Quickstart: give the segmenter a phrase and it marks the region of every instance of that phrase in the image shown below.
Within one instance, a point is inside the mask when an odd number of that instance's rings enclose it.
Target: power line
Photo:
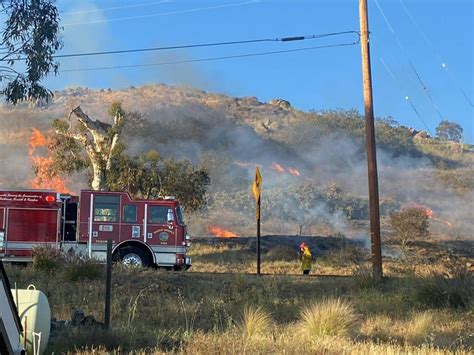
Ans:
[[[112,66],[96,67],[85,68],[69,69],[59,70],[60,73],[73,72],[96,71],[100,70],[121,69],[135,68],[156,66],[181,64],[221,60],[241,58],[261,56],[294,52],[306,51],[311,50],[326,48],[340,47],[356,45],[361,42],[358,39],[357,41],[348,43],[343,43],[328,45],[316,46],[285,50],[250,53],[237,55],[233,55],[186,60],[154,63],[143,64],[123,65]]]
[[[248,5],[257,3],[262,0],[251,0],[242,2],[227,4],[196,8],[182,10],[178,10],[158,13],[141,15],[132,16],[115,18],[109,19],[103,19],[91,21],[82,22],[74,23],[68,23],[62,25],[65,27],[81,25],[101,23],[122,21],[129,20],[162,16],[180,14],[196,12],[207,10],[219,9],[224,8],[240,6]]]
[[[164,3],[168,3],[172,1],[173,0],[161,0],[159,1],[150,2],[144,3],[132,4],[119,6],[104,8],[100,8],[88,10],[83,10],[64,12],[60,13],[63,15],[71,15],[82,14],[98,12],[114,10],[121,9],[139,7],[149,6]]]
[[[405,100],[410,106],[417,116],[423,125],[430,134],[432,137],[433,135],[432,133],[425,122],[419,112],[411,101],[409,96],[405,95]],[[391,77],[394,82],[396,83],[401,93],[403,94],[403,90],[400,83],[398,81],[393,73],[385,62],[381,56],[380,59],[384,67],[387,71]]]
[[[448,74],[453,84],[457,87],[472,108],[474,106],[473,103],[467,94],[459,84],[449,70],[447,65],[444,61],[440,54],[433,45],[426,35],[422,30],[402,0],[400,0],[400,3],[405,12],[415,26],[422,37],[433,52],[439,61],[441,66]]]
[[[378,9],[385,21],[395,39],[398,46],[402,52],[405,56],[409,64],[412,71],[415,75],[424,92],[431,104],[433,108],[437,113],[440,119],[443,120],[443,116],[437,106],[434,102],[430,93],[427,87],[423,81],[420,75],[413,64],[407,52],[401,43],[392,26],[390,22],[379,4],[378,0],[375,0],[375,3]]]
[[[83,57],[90,56],[107,55],[131,53],[182,49],[223,46],[242,44],[269,42],[283,42],[298,41],[314,39],[319,39],[329,37],[351,34],[357,35],[358,39],[360,37],[358,31],[344,31],[338,32],[321,34],[297,36],[277,38],[268,38],[248,40],[244,40],[221,42],[194,44],[172,46],[145,48],[134,49],[116,50],[110,51],[90,52],[55,55],[51,57],[58,59],[62,58]],[[14,61],[24,61],[27,58],[19,58]],[[11,59],[0,60],[1,61],[7,61]]]

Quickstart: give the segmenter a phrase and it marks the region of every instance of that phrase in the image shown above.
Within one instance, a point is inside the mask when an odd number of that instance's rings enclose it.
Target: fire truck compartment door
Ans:
[[[7,247],[10,251],[15,249],[20,250],[30,249],[36,246],[57,245],[59,234],[59,225],[60,209],[16,209],[12,208],[8,210],[8,220],[6,233]]]

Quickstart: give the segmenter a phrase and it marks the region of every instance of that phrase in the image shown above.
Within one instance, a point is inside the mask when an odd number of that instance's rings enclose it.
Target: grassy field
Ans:
[[[370,277],[366,251],[356,244],[322,238],[306,239],[319,246],[312,276],[302,277],[294,248],[282,239],[263,243],[263,276],[254,275],[255,269],[254,241],[241,239],[218,242],[203,241],[193,244],[192,251],[194,264],[189,272],[169,272],[151,269],[129,269],[116,265],[113,276],[112,331],[104,331],[99,325],[79,326],[61,324],[53,330],[47,352],[62,353],[159,353],[234,354],[273,353],[430,354],[455,352],[462,354],[472,353],[474,346],[474,284],[472,272],[467,271],[466,264],[472,256],[457,254],[455,248],[427,242],[411,246],[395,259],[386,258],[385,269],[386,279],[379,285]],[[103,318],[104,279],[103,266],[89,261],[77,261],[67,264],[20,267],[10,266],[7,270],[11,282],[22,288],[32,283],[47,294],[54,317],[58,320],[69,320],[73,310],[79,308],[99,321]],[[461,250],[472,247],[466,244]]]

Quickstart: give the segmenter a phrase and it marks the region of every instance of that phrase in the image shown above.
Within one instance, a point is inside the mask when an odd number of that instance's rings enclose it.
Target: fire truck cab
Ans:
[[[72,251],[102,260],[106,258],[107,241],[112,239],[114,259],[130,265],[155,266],[177,269],[188,269],[191,265],[191,259],[186,255],[190,241],[180,205],[173,197],[156,200],[132,199],[127,192],[111,192],[82,190],[79,197],[50,190],[0,190],[0,256],[3,260],[22,261],[31,260],[33,249],[37,247],[49,246],[67,252]]]

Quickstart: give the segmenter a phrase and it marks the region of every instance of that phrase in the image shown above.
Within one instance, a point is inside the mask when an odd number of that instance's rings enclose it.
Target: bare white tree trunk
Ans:
[[[91,185],[92,190],[104,190],[105,188],[105,182],[103,178],[103,169],[100,168],[96,163],[92,162],[93,174],[93,178],[91,184]]]
[[[73,132],[71,127],[67,132],[66,135],[80,142],[84,147],[93,169],[93,178],[91,184],[92,190],[102,190],[106,189],[106,176],[111,167],[111,160],[113,151],[117,144],[121,133],[123,118],[119,112],[114,118],[114,126],[97,120],[93,120],[78,106],[70,111],[68,118],[71,120],[71,117],[74,113],[80,123],[85,129],[78,132]]]

